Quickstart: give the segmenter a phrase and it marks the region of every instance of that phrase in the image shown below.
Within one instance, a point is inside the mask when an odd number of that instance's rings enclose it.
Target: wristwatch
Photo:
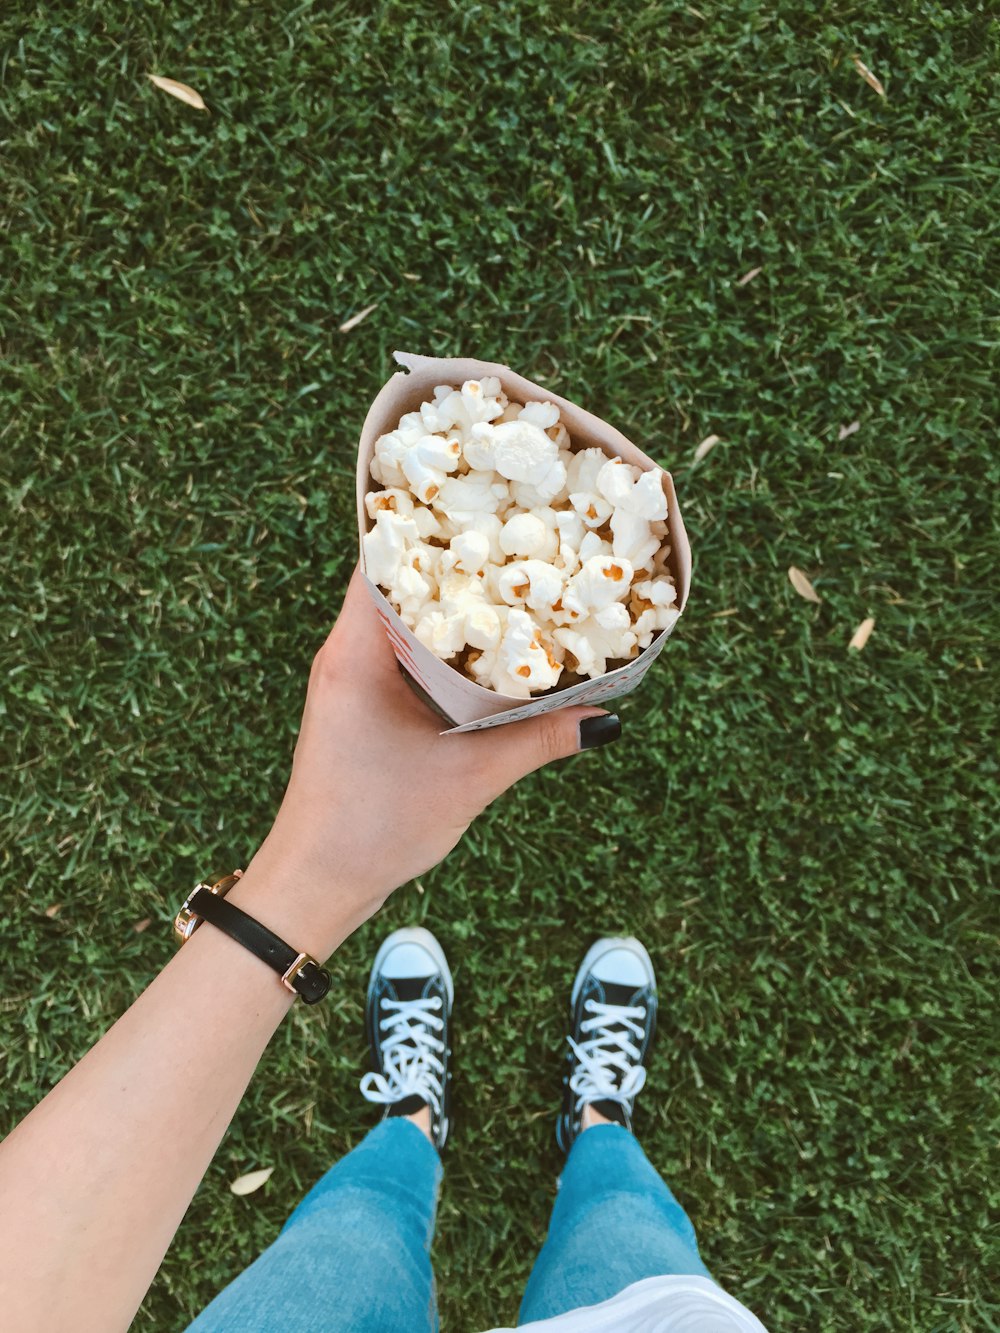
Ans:
[[[244,871],[238,870],[211,883],[199,883],[189,895],[175,918],[174,929],[181,942],[188,940],[205,919],[258,957],[276,972],[287,989],[302,998],[306,1004],[315,1004],[326,995],[331,985],[330,973],[307,953],[296,950],[247,913],[225,901],[225,896],[242,877]]]

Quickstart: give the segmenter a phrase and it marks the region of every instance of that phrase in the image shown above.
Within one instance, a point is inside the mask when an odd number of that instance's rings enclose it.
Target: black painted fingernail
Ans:
[[[582,720],[579,726],[580,747],[581,751],[605,745],[617,740],[621,735],[622,730],[620,721],[617,715],[613,714],[591,717]]]

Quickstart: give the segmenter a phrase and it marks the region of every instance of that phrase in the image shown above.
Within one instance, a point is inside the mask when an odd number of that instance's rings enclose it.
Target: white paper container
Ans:
[[[520,720],[573,704],[599,704],[634,690],[664,647],[671,630],[660,632],[647,649],[624,665],[599,677],[529,701],[513,699],[479,685],[437,658],[421,644],[403,622],[380,589],[366,575],[362,537],[373,525],[367,516],[364,498],[375,487],[369,469],[377,438],[395,428],[402,416],[433,397],[434,387],[441,384],[460,386],[465,380],[497,376],[506,394],[517,401],[548,401],[556,404],[575,448],[596,447],[646,471],[657,465],[608,423],[501,365],[467,358],[445,359],[395,352],[395,359],[405,369],[395,373],[379,392],[367,415],[360,438],[357,477],[357,500],[362,572],[396,655],[411,683],[447,722],[449,732],[466,732]],[[677,591],[677,604],[682,611],[688,598],[691,564],[690,550],[670,473],[662,474],[668,504],[669,563]]]

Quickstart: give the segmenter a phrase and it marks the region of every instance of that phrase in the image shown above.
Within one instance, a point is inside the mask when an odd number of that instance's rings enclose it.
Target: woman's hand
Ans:
[[[314,660],[288,788],[273,827],[231,900],[239,904],[267,902],[266,923],[287,931],[288,939],[323,956],[380,907],[392,890],[438,863],[455,845],[475,816],[517,779],[548,762],[579,751],[581,720],[607,715],[593,707],[564,708],[524,722],[457,736],[441,735],[442,723],[414,694],[402,676],[361,575],[355,571],[336,625]],[[613,740],[616,725],[610,721],[603,730]]]
[[[124,1329],[129,1325],[273,1031],[292,1005],[294,996],[259,959],[212,926],[199,929],[121,1019],[18,1126],[0,1148],[0,1300],[5,1328]],[[356,574],[335,628],[314,662],[291,778],[274,827],[230,897],[298,948],[324,959],[401,884],[443,857],[482,808],[525,772],[579,749],[579,722],[601,710],[565,709],[528,722],[456,737],[439,737],[439,723],[402,680],[366,589]]]

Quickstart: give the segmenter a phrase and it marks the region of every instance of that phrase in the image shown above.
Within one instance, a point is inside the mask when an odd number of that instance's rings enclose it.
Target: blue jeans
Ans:
[[[422,1132],[403,1117],[383,1121],[351,1152],[322,1177],[292,1214],[275,1242],[211,1302],[190,1327],[190,1333],[249,1333],[280,1328],[285,1333],[418,1333],[438,1328],[430,1251],[441,1172],[439,1155]],[[518,1318],[522,1324],[604,1301],[640,1279],[665,1274],[710,1276],[699,1258],[693,1225],[629,1132],[616,1125],[597,1125],[579,1135],[565,1163],[546,1241],[529,1278]]]

